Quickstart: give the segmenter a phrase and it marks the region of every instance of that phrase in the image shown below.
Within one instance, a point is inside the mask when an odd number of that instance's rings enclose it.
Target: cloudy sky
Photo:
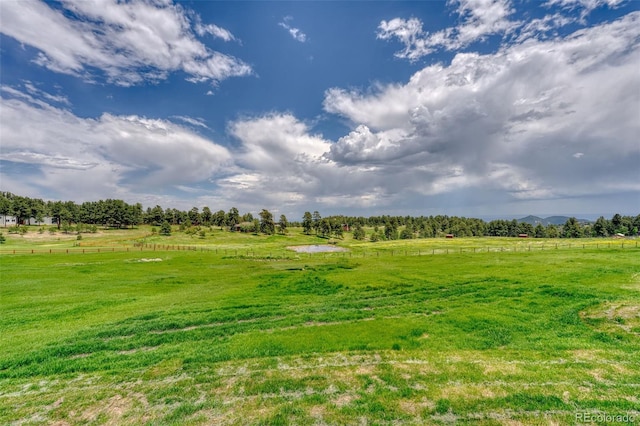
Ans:
[[[618,0],[461,0],[413,2],[314,2],[126,1],[106,0],[70,1],[5,0],[0,2],[0,189],[25,196],[82,202],[109,198],[184,209],[193,207],[258,212],[262,207],[297,220],[307,210],[330,214],[443,214],[488,217],[562,214],[603,215],[640,213],[640,1]]]

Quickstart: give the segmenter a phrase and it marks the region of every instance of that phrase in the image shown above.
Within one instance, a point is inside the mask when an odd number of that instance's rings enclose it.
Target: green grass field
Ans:
[[[351,250],[345,253],[295,254],[286,246],[324,242],[293,229],[289,236],[260,236],[213,231],[203,238],[175,233],[170,237],[151,236],[146,228],[86,235],[79,242],[73,235],[9,236],[0,253],[0,424],[266,424],[575,424],[580,415],[626,416],[628,425],[640,423],[640,251],[634,241],[584,240],[438,239],[364,243],[345,238],[337,244]],[[194,246],[197,250],[152,250],[154,244]]]

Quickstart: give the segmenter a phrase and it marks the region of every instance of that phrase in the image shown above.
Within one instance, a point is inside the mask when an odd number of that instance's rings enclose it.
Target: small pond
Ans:
[[[291,246],[287,248],[295,251],[299,253],[311,253],[332,252],[344,252],[349,250],[342,247],[338,247],[333,245],[305,245],[301,246]]]

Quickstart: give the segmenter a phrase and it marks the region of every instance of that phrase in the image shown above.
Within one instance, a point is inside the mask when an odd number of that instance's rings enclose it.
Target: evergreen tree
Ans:
[[[162,235],[166,236],[170,236],[171,234],[171,226],[168,221],[165,220],[162,224],[160,230],[159,234]]]
[[[579,238],[583,236],[583,233],[580,225],[575,217],[572,217],[567,220],[563,226],[562,237],[567,238]]]
[[[343,226],[341,221],[337,219],[335,219],[331,222],[331,226],[332,230],[334,236],[338,238],[343,238]]]
[[[320,230],[322,217],[318,211],[314,211],[312,216],[313,228],[314,230],[317,235]]]
[[[226,215],[224,211],[225,210],[218,210],[213,216],[213,220],[212,218],[213,223],[215,226],[219,226],[221,228],[225,225]]]
[[[553,224],[549,224],[546,228],[547,237],[550,238],[558,238],[559,234],[558,232],[558,228],[554,225]]]
[[[321,235],[321,236],[326,237],[330,235],[332,229],[331,224],[328,218],[325,218],[320,220],[319,224],[318,231]]]
[[[283,214],[282,214],[278,223],[278,225],[280,229],[280,233],[285,234],[286,234],[288,225],[288,222],[286,216]]]
[[[311,229],[313,228],[313,219],[311,213],[307,211],[307,212],[304,213],[302,222],[303,232],[307,235],[311,233]]]
[[[238,209],[236,207],[232,207],[226,216],[226,225],[232,230],[234,230],[235,225],[239,223],[240,221],[240,217]]]
[[[547,233],[545,227],[540,223],[538,223],[535,228],[534,231],[534,237],[537,238],[545,238],[547,237]]]
[[[385,225],[384,232],[384,236],[386,240],[396,240],[397,238],[397,227],[395,223],[396,222],[390,222]]]
[[[405,227],[401,232],[400,235],[400,239],[412,239],[413,237],[413,233],[409,227]]]
[[[25,221],[29,219],[31,211],[29,199],[25,197],[15,196],[12,201],[11,206],[11,212],[16,218],[16,225],[18,226]]]
[[[193,225],[199,225],[201,221],[199,210],[197,207],[193,207],[188,213],[188,216],[190,220]]]
[[[609,235],[608,231],[608,227],[609,227],[606,219],[602,216],[600,216],[596,221],[593,226],[593,232],[594,236],[599,237],[605,237]]]
[[[364,240],[365,238],[365,232],[360,223],[356,223],[355,227],[353,231],[353,238],[356,240]]]
[[[260,231],[265,234],[272,235],[275,231],[275,225],[272,213],[263,208],[259,215],[260,217]]]
[[[211,225],[212,217],[213,216],[211,211],[209,207],[205,206],[202,210],[201,216],[202,222],[202,224],[206,226],[210,226]]]

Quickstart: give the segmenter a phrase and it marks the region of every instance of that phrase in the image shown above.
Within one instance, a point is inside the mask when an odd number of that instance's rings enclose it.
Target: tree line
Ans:
[[[482,236],[515,237],[522,235],[537,238],[563,238],[604,237],[618,234],[627,235],[637,235],[640,228],[640,215],[634,216],[613,215],[611,219],[600,217],[595,222],[583,223],[572,217],[562,225],[534,225],[516,220],[492,220],[488,222],[481,219],[442,215],[430,216],[353,216],[335,215],[324,217],[317,211],[304,213],[300,221],[290,221],[282,214],[277,222],[272,213],[263,208],[256,218],[249,212],[242,214],[235,206],[228,210],[213,210],[206,206],[201,208],[195,207],[187,211],[171,208],[163,208],[158,205],[144,209],[140,203],[129,204],[122,200],[111,199],[79,203],[71,201],[48,201],[16,195],[9,192],[0,192],[0,215],[16,216],[17,225],[26,224],[32,219],[37,223],[42,223],[45,217],[50,217],[59,229],[64,224],[99,225],[116,228],[132,227],[142,224],[161,227],[161,233],[169,231],[174,224],[184,228],[204,226],[226,228],[231,231],[250,232],[267,234],[286,233],[289,227],[302,227],[304,234],[342,238],[344,232],[352,232],[355,239],[384,240],[441,237],[447,235],[462,237]]]
[[[368,237],[372,241],[383,240],[442,237],[448,235],[459,237],[478,237],[482,236],[511,237],[526,236],[536,238],[564,238],[605,237],[618,234],[627,235],[638,235],[640,228],[640,215],[632,216],[613,215],[610,220],[600,216],[594,223],[582,223],[574,217],[568,218],[563,225],[550,224],[545,226],[540,223],[534,225],[516,220],[492,220],[488,222],[481,219],[442,215],[413,217],[409,216],[381,216],[361,217],[333,216],[323,219],[317,211],[312,214],[306,211],[303,217],[302,226],[305,233],[314,233],[327,236],[334,232],[338,237],[344,228],[350,229],[355,239],[366,239],[364,227],[374,228]]]

